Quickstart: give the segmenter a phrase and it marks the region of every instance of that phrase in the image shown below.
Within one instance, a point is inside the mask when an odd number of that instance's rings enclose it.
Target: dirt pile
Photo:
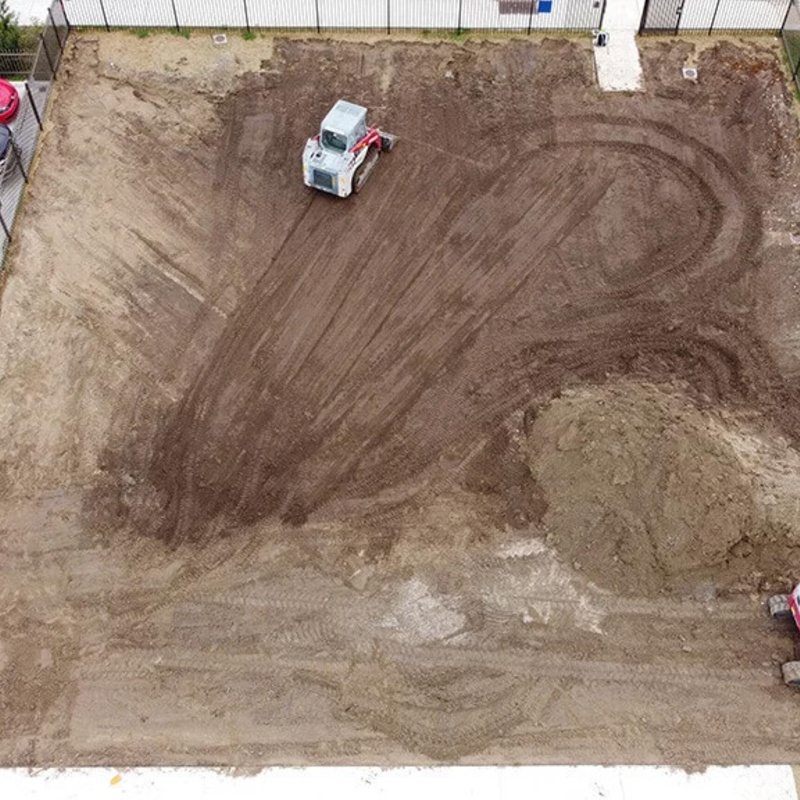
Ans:
[[[768,518],[761,506],[762,480],[748,469],[733,444],[719,432],[720,421],[691,404],[679,394],[648,385],[626,382],[603,388],[591,387],[565,393],[541,412],[531,426],[527,443],[531,467],[549,505],[541,524],[563,557],[601,586],[626,594],[649,594],[673,590],[699,595],[720,589],[759,587],[769,568],[789,569],[796,559],[800,535],[789,521]]]

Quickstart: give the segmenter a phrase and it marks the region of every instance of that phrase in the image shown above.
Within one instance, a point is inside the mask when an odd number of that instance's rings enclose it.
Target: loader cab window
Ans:
[[[324,130],[321,139],[323,147],[327,149],[339,152],[344,152],[347,148],[347,141],[346,137],[338,133],[328,130]]]

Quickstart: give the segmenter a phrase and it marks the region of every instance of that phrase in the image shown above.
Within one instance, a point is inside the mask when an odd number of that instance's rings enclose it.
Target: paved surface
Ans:
[[[595,47],[595,59],[599,84],[605,91],[637,91],[643,89],[643,81],[640,55],[635,36],[639,26],[643,6],[641,0],[608,0],[602,29],[610,35],[607,47]]]
[[[406,800],[410,797],[433,800],[446,796],[469,800],[526,800],[532,796],[557,797],[561,800],[628,800],[646,797],[650,800],[707,800],[714,797],[729,800],[798,800],[791,767],[779,766],[713,768],[691,774],[679,769],[652,767],[606,768],[580,765],[576,767],[445,768],[411,769],[337,768],[267,769],[249,778],[207,769],[136,769],[119,772],[109,769],[80,769],[29,771],[0,770],[0,795],[11,800],[73,800],[82,796],[100,800],[151,800],[155,797],[191,797],[195,800],[220,800],[226,798],[261,800],[265,797],[314,797],[322,790],[327,797],[369,800],[379,795],[384,800]]]

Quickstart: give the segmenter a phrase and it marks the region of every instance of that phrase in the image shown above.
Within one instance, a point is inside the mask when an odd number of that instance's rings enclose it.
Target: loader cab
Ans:
[[[340,99],[322,121],[320,133],[320,144],[326,150],[343,154],[349,150],[367,134],[366,116],[367,108]]]

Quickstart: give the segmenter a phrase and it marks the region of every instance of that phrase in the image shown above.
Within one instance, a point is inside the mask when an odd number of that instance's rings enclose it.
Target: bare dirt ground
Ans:
[[[74,35],[10,263],[0,314],[0,759],[3,765],[409,763],[669,763],[794,762],[800,745],[800,701],[780,680],[779,664],[793,655],[793,631],[767,619],[762,598],[800,574],[800,290],[794,233],[798,218],[797,126],[773,42],[644,43],[645,93],[609,96],[596,90],[589,47],[574,41],[479,43],[370,43],[257,39],[216,48],[205,38]],[[359,196],[344,202],[304,189],[299,171],[302,143],[339,96],[368,104],[374,120],[402,138]],[[701,70],[697,85],[679,76],[687,60]]]

